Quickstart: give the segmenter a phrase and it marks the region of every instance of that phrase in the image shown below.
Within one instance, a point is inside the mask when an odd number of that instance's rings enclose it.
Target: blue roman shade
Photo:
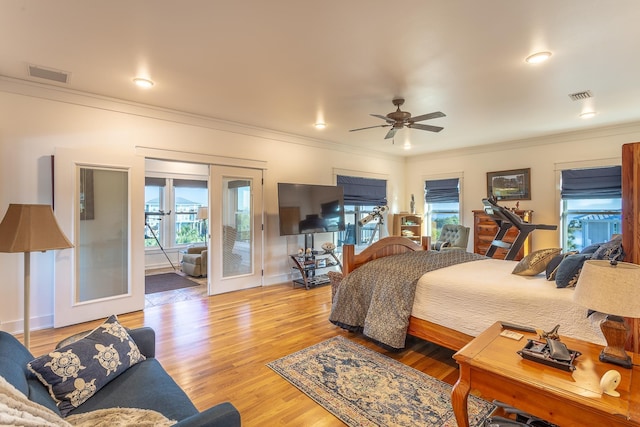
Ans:
[[[427,203],[459,203],[459,178],[450,178],[452,179],[429,180],[425,181],[425,199]]]
[[[562,199],[598,199],[621,198],[621,166],[613,166],[615,167],[563,170],[561,173],[561,195]]]
[[[343,187],[344,193],[344,201],[346,205],[371,206],[382,206],[386,205],[386,180],[337,175],[337,185]]]

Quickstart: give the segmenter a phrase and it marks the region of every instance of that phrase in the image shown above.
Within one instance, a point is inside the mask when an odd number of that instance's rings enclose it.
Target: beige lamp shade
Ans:
[[[197,217],[198,220],[204,220],[208,219],[208,207],[204,206],[206,207],[200,207],[198,208]]]
[[[574,293],[574,301],[585,307],[602,313],[631,318],[640,318],[640,265],[621,262],[612,264],[607,260],[587,260],[583,266]]]
[[[24,204],[10,204],[4,218],[0,224],[0,252],[10,253],[42,251],[74,247],[60,229],[50,205]]]

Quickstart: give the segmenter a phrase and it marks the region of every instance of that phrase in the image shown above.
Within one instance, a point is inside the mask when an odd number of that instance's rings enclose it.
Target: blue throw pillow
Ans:
[[[572,254],[567,256],[560,262],[555,275],[556,286],[559,288],[571,287],[575,287],[579,277],[582,268],[585,261],[592,258],[592,254]]]
[[[602,244],[593,254],[592,259],[597,260],[611,260],[624,261],[624,254],[622,246],[622,237],[621,235],[614,238],[608,242]]]
[[[113,315],[87,336],[79,340],[55,350],[30,362],[27,366],[49,390],[63,417],[83,403],[103,387],[122,373],[131,366],[145,359],[135,343],[126,330]]]
[[[568,252],[554,256],[551,260],[546,267],[546,279],[549,281],[555,281],[556,276],[558,268],[560,264],[564,259],[566,257],[570,255],[576,254],[578,252],[572,251]]]
[[[597,244],[593,244],[586,247],[581,250],[580,253],[586,254],[587,253],[593,254],[602,244],[603,243],[595,243]]]

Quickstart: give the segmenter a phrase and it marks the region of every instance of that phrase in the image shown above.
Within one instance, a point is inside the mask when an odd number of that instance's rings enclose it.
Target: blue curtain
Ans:
[[[561,171],[561,195],[562,199],[592,199],[621,198],[621,166],[616,166],[612,167],[565,170]]]
[[[425,199],[427,203],[459,203],[459,178],[450,178],[452,179],[429,180],[425,181]]]
[[[345,204],[352,205],[382,206],[387,204],[386,197],[386,180],[337,175],[337,185],[343,187],[344,191],[344,198]]]

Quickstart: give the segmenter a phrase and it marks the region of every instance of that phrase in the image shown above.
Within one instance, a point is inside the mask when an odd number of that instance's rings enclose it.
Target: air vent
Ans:
[[[574,101],[577,101],[586,99],[594,97],[593,96],[591,92],[592,91],[587,90],[587,91],[578,92],[567,95]]]
[[[33,65],[29,65],[28,68],[29,76],[47,80],[54,81],[60,83],[68,83],[70,73],[62,71],[51,69],[41,67]]]

